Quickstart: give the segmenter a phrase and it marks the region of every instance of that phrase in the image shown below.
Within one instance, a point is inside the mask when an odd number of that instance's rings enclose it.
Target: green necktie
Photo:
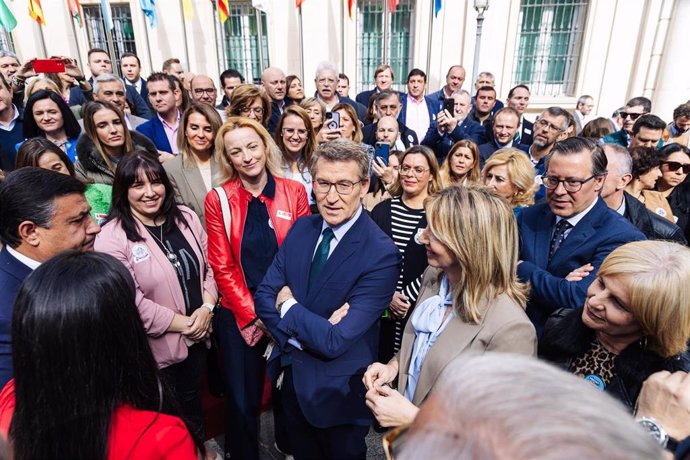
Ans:
[[[322,239],[317,248],[310,268],[309,279],[309,288],[313,285],[323,269],[328,259],[331,241],[334,237],[333,230],[329,227],[323,230]]]

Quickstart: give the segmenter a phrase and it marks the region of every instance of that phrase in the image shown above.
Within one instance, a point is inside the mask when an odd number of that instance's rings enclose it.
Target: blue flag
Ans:
[[[438,14],[442,7],[442,0],[435,0],[434,5],[435,12],[435,16],[436,18]]]
[[[143,11],[146,17],[148,18],[150,27],[154,29],[157,25],[157,17],[155,9],[155,0],[140,0],[140,4]]]
[[[112,30],[114,27],[110,5],[109,0],[101,0],[102,14],[107,30]]]

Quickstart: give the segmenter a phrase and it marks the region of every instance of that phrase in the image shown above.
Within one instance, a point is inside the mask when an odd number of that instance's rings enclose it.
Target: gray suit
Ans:
[[[412,403],[418,406],[424,401],[434,386],[441,373],[451,361],[463,353],[469,352],[480,353],[491,351],[520,353],[535,356],[537,351],[537,343],[535,330],[524,310],[506,295],[502,294],[492,302],[484,301],[480,306],[480,321],[477,325],[465,322],[456,315],[452,317],[426,356],[422,366],[413,397]],[[407,384],[412,351],[416,335],[411,321],[408,322],[403,334],[401,349],[397,356],[399,362],[398,389],[404,395]],[[441,270],[429,266],[424,274],[417,305],[439,292]]]
[[[204,228],[206,228],[204,209],[204,203],[207,192],[200,172],[196,164],[190,165],[185,165],[181,153],[163,164],[165,170],[172,182],[175,190],[175,194],[177,202],[183,204],[193,210],[199,217]],[[212,188],[220,185],[217,181],[218,167],[215,159],[211,157]]]

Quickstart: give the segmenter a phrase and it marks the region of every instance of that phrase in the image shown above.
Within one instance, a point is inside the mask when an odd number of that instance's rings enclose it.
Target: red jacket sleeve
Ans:
[[[255,320],[254,301],[247,287],[241,267],[232,252],[231,246],[226,234],[219,198],[216,192],[212,190],[205,199],[205,211],[208,239],[208,258],[214,273],[217,286],[222,297],[222,305],[232,311],[240,328],[244,328]]]

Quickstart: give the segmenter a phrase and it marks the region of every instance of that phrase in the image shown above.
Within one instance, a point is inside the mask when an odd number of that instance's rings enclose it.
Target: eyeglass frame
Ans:
[[[424,168],[420,171],[417,170],[418,167],[414,167],[407,165],[400,165],[399,168],[399,174],[403,174],[407,175],[408,172],[412,173],[413,176],[418,178],[423,176],[423,174],[431,170],[430,168]]]
[[[580,191],[585,183],[590,181],[595,178],[601,177],[604,174],[594,174],[589,177],[583,180],[567,179],[560,179],[554,176],[542,175],[541,178],[542,183],[546,189],[551,190],[556,190],[562,182],[564,188],[566,192],[572,193],[576,193]],[[568,182],[580,184],[575,190],[569,190],[567,183]],[[544,180],[550,180],[552,179],[556,181],[556,185],[550,188]]]
[[[241,108],[240,109],[240,113],[243,114],[248,114],[253,112],[256,115],[261,116],[265,113],[265,109],[262,107],[243,107]]]
[[[296,134],[301,138],[307,138],[309,134],[309,130],[307,129],[291,128],[282,128],[281,130],[283,135],[291,136],[295,134]],[[293,132],[292,133],[288,132],[288,130],[292,130]]]
[[[193,89],[193,92],[198,95],[207,94],[211,95],[213,94],[217,94],[217,89],[215,88],[197,88]]]
[[[361,179],[355,182],[348,181],[332,182],[317,179],[312,182],[317,186],[313,186],[313,190],[315,194],[328,195],[332,187],[335,187],[336,193],[341,196],[347,196],[352,194],[354,190],[354,185],[360,184],[367,179]],[[349,191],[343,192],[338,190],[338,186],[345,186],[349,188]],[[326,187],[326,183],[328,186],[325,191],[321,190],[321,189]],[[319,183],[323,182],[324,184]]]
[[[535,121],[534,126],[539,125],[542,127],[547,127],[548,125],[549,132],[554,131],[561,133],[565,132],[567,130],[567,126],[565,129],[557,127],[557,126],[547,120],[543,118],[537,118]]]
[[[679,170],[677,169],[681,169],[683,174],[690,174],[690,163],[684,163],[673,161],[667,161],[665,160],[661,162],[661,165],[667,165],[670,172],[675,172]]]

